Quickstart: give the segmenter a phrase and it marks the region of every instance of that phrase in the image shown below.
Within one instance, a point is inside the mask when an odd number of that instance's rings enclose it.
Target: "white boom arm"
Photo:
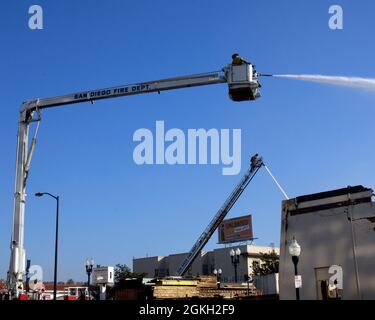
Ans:
[[[223,83],[228,83],[229,93],[232,100],[237,101],[254,100],[260,96],[258,89],[259,85],[251,64],[244,64],[239,66],[229,65],[223,68],[222,71],[159,80],[96,90],[84,91],[63,96],[48,98],[36,99],[24,102],[21,107],[19,118],[17,150],[13,218],[13,225],[11,243],[11,252],[10,265],[7,278],[8,289],[16,296],[23,290],[23,277],[25,270],[24,227],[24,221],[26,189],[26,183],[32,156],[36,141],[36,136],[35,134],[29,147],[28,138],[30,122],[40,122],[40,110],[47,108],[85,102],[92,102],[97,100],[145,93],[158,92],[166,90]]]
[[[40,109],[84,102],[92,102],[97,100],[131,95],[144,93],[159,92],[165,90],[169,90],[197,86],[222,83],[226,82],[225,76],[219,72],[213,72],[211,73],[201,74],[182,77],[171,78],[153,81],[120,86],[80,92],[57,97],[38,99],[29,101],[24,103],[24,109],[28,110],[37,108]]]

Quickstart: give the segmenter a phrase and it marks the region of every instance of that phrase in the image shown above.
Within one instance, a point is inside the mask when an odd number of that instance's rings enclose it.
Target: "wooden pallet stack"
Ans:
[[[251,286],[248,291],[246,287],[238,284],[228,284],[224,287],[218,289],[217,278],[214,276],[198,276],[193,279],[187,280],[159,280],[152,288],[152,299],[178,299],[201,298],[206,299],[222,297],[225,298],[242,298],[255,295],[255,289]]]
[[[177,286],[179,285],[173,286],[175,285],[159,286],[158,285],[153,287],[153,298],[156,299],[183,299],[197,297],[199,296],[199,293],[197,289],[197,286]]]
[[[217,287],[217,280],[216,276],[201,275],[196,278],[198,281],[197,287],[200,288],[209,288],[216,289]]]

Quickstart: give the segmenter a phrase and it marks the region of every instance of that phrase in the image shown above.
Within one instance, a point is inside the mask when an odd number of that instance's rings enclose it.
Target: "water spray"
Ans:
[[[274,74],[276,75],[268,74],[258,74],[258,76],[262,76],[284,78],[294,79],[298,80],[329,84],[339,86],[344,86],[354,88],[359,88],[371,90],[375,90],[375,79],[373,78],[352,77],[342,76],[331,76],[316,74],[317,75],[309,74],[302,74],[298,75],[294,74]]]

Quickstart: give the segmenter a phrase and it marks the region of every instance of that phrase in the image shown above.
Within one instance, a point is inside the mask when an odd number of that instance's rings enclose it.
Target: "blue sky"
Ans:
[[[44,111],[27,189],[25,240],[27,257],[44,268],[45,279],[52,279],[54,239],[54,203],[52,199],[33,197],[34,192],[47,191],[61,196],[59,279],[85,280],[84,261],[89,256],[102,265],[131,264],[132,258],[181,252],[189,249],[237,183],[247,166],[248,157],[256,152],[261,154],[291,197],[356,184],[374,187],[374,142],[375,92],[283,79],[263,78],[262,98],[254,102],[234,103],[228,98],[226,84],[101,101],[91,104],[74,105]],[[331,31],[328,27],[328,9],[332,1],[144,1],[8,1],[2,2],[0,68],[2,121],[0,147],[0,278],[5,277],[9,261],[9,244],[11,233],[18,106],[25,100],[160,78],[218,70],[229,62],[232,53],[238,52],[257,65],[259,73],[312,73],[369,77],[375,77],[374,1],[333,1],[344,9],[344,30]],[[242,172],[236,176],[223,176],[218,165],[176,166],[137,166],[133,160],[133,132],[140,128],[154,129],[156,120],[164,120],[166,128],[242,129]],[[257,244],[279,244],[281,195],[266,172],[262,171],[250,185],[227,217],[252,213]],[[28,7],[33,4],[42,5],[44,12],[44,30],[28,29]],[[216,233],[206,248],[216,248]]]

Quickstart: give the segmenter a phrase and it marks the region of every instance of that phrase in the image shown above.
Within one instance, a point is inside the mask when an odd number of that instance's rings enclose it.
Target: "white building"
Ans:
[[[296,291],[294,285],[294,268],[288,248],[291,241],[294,236],[301,247],[297,273],[302,276],[302,286],[299,290],[301,299],[309,299],[313,300],[339,296],[343,299],[375,299],[375,204],[372,200],[373,190],[359,186],[325,192],[298,197],[294,199],[283,201],[282,210],[281,236],[280,247],[280,270],[279,275],[280,299],[296,299]],[[342,291],[338,282],[337,291],[333,286],[334,279],[328,270],[334,264],[342,268]],[[341,281],[339,276],[337,282]],[[329,286],[331,277],[331,288]]]
[[[235,271],[231,261],[230,250],[239,248],[241,252],[237,269],[237,279],[239,283],[245,281],[246,277],[252,275],[252,270],[253,262],[261,263],[260,258],[260,253],[270,253],[273,249],[279,255],[279,249],[271,246],[239,245],[239,246],[234,245],[233,247],[218,248],[208,252],[202,251],[200,255],[196,258],[192,266],[188,271],[187,275],[213,275],[214,269],[222,269],[221,282],[234,282],[235,278]],[[166,256],[158,256],[133,259],[133,272],[145,272],[147,277],[151,277],[175,275],[178,268],[188,253],[182,253],[180,254],[173,254]]]

